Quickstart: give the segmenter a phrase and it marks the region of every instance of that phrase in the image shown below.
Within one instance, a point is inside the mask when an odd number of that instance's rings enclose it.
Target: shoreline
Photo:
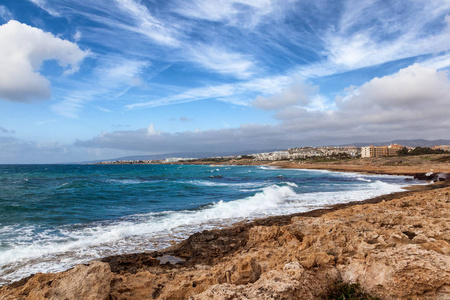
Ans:
[[[214,226],[214,230],[224,230],[233,227],[237,224],[252,224],[253,222],[257,222],[257,224],[266,224],[272,223],[276,220],[281,224],[287,222],[281,220],[288,220],[295,216],[309,216],[315,215],[321,210],[323,214],[328,211],[332,211],[361,203],[368,203],[373,199],[379,199],[377,198],[404,192],[402,191],[381,195],[374,198],[370,198],[359,201],[355,201],[333,204],[325,204],[321,206],[316,206],[316,208],[311,207],[309,211],[300,213],[286,212],[283,214],[269,216],[249,217],[231,222],[221,223]],[[192,231],[192,233],[185,235],[184,239],[173,240],[167,244],[172,245],[172,246],[156,248],[156,250],[145,250],[145,253],[149,253],[149,251],[156,253],[165,253],[167,248],[171,248],[174,245],[182,242],[187,239],[192,235],[203,231],[203,229],[199,229],[198,231]],[[25,277],[16,277],[17,279],[4,283],[0,284],[0,288],[3,286],[13,284],[24,279],[29,277],[28,273]],[[125,256],[128,254],[110,254],[106,256],[101,255],[97,258],[94,260],[104,260],[111,256]],[[70,266],[55,272],[63,272],[73,268],[76,264],[71,264]],[[409,183],[406,178],[402,189],[407,189]],[[79,264],[90,262],[87,260],[76,263]],[[139,254],[142,252],[126,252],[129,253]],[[315,170],[305,169],[305,170],[306,172]],[[277,167],[277,169],[282,169],[284,168]],[[216,165],[218,166],[225,167],[222,165]],[[352,171],[348,171],[349,173],[353,173]],[[420,186],[420,183],[415,182]],[[304,169],[297,169],[301,171]]]
[[[103,263],[107,273],[115,274],[119,276],[134,275],[146,272],[153,274],[162,274],[190,272],[195,272],[200,265],[207,269],[222,262],[229,260],[248,246],[251,233],[256,228],[268,228],[277,227],[278,229],[291,226],[292,222],[297,219],[321,218],[329,214],[361,206],[385,203],[407,197],[413,198],[418,193],[450,189],[450,182],[447,181],[424,185],[415,185],[409,186],[407,191],[398,192],[384,195],[362,201],[355,201],[347,203],[336,204],[326,208],[312,210],[308,212],[262,218],[249,221],[242,221],[222,229],[217,229],[194,233],[188,238],[173,246],[157,251],[145,253],[125,254],[106,257],[91,262],[90,265],[95,265],[99,262]],[[0,296],[15,290],[20,290],[33,283],[34,279],[41,276],[62,276],[81,268],[80,265],[68,270],[53,274],[52,273],[44,274],[39,273],[0,287]],[[354,168],[338,169],[328,170],[342,172],[362,172],[370,174],[378,173],[365,170],[360,171]],[[293,168],[293,164],[261,164],[259,165],[274,166],[284,168]],[[417,172],[403,173],[382,173],[380,174],[411,176]],[[229,284],[233,281],[225,275],[225,283]],[[303,165],[295,164],[295,168],[302,169]],[[321,170],[325,168],[308,167],[307,169],[316,169]],[[156,293],[154,299],[161,299]],[[192,286],[194,294],[196,286]],[[251,279],[248,283],[255,283]],[[203,292],[208,289],[203,287]],[[182,297],[177,299],[188,299]]]
[[[221,258],[235,251],[234,247],[224,249],[220,254],[217,250],[217,245],[211,242],[215,240],[221,240],[223,234],[233,241],[238,249],[242,245],[238,241],[243,233],[256,226],[281,226],[288,225],[292,219],[298,217],[317,218],[329,213],[360,205],[373,204],[399,199],[406,196],[410,196],[418,192],[437,190],[450,187],[450,181],[434,183],[423,185],[416,185],[406,186],[403,191],[386,194],[360,201],[354,201],[343,203],[334,204],[323,208],[314,209],[310,211],[277,216],[272,216],[250,220],[244,220],[223,228],[202,231],[193,234],[186,239],[174,245],[160,250],[148,252],[116,255],[105,257],[99,260],[109,263],[113,272],[123,271],[130,272],[146,265],[144,264],[140,265],[142,257],[145,261],[150,258],[155,259],[165,256],[177,257],[183,259],[183,264],[170,264],[170,268],[187,267],[191,267],[197,264],[213,264],[217,258]],[[214,260],[209,259],[207,253],[212,247],[216,249]],[[201,244],[204,243],[201,247],[195,246],[192,244]],[[196,252],[189,251],[192,248],[196,248]],[[229,238],[234,235],[238,238]]]
[[[252,159],[227,159],[223,160],[205,159],[201,159],[189,161],[185,161],[162,163],[133,163],[133,165],[150,165],[154,164],[161,165],[204,165],[219,166],[224,165],[247,166],[270,166],[291,169],[306,169],[325,170],[343,172],[355,172],[368,174],[395,175],[413,176],[418,173],[426,173],[430,172],[439,173],[450,173],[450,155],[444,154],[434,155],[402,156],[384,157],[362,158],[357,158],[338,160],[332,160],[323,162],[311,160],[297,161],[289,161],[285,160],[273,161],[256,161]],[[98,165],[128,165],[131,163],[115,163],[102,163]]]

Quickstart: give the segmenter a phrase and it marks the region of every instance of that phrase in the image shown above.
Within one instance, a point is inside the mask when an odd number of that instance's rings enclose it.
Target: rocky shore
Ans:
[[[304,213],[239,223],[229,228],[196,233],[183,242],[158,252],[113,256],[55,274],[37,274],[0,288],[0,299],[331,299],[337,283],[357,283],[367,299],[450,299],[450,182],[437,180],[431,185],[414,186],[408,191],[383,196],[361,202],[336,205],[332,207]],[[442,164],[439,172],[449,171]]]

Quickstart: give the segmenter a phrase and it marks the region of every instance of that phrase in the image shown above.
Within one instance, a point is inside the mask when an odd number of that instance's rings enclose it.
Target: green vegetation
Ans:
[[[313,156],[300,159],[296,159],[296,161],[300,161],[319,162],[333,162],[339,160],[348,160],[356,158],[347,153],[336,153],[338,154],[333,154],[325,156]]]
[[[359,284],[353,283],[354,284],[344,283],[341,281],[337,281],[332,289],[326,298],[328,300],[381,300],[368,294],[363,291]]]
[[[428,147],[417,147],[410,151],[405,147],[402,148],[402,149],[398,151],[398,155],[401,156],[419,155],[430,154],[442,154],[449,153],[449,152],[444,150],[438,149],[432,149]]]
[[[441,162],[442,163],[446,163],[450,162],[450,156],[443,156],[445,157],[436,158],[438,159],[433,159],[433,161]]]

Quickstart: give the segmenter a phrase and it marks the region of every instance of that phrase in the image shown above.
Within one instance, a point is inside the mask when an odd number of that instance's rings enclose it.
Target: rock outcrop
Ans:
[[[419,180],[434,181],[432,182],[445,181],[450,180],[450,173],[442,172],[437,173],[429,172],[427,173],[418,173],[414,175],[414,178]]]
[[[185,241],[161,252],[116,256],[78,266],[68,271],[54,274],[37,274],[19,282],[0,288],[0,299],[324,299],[333,288],[336,281],[358,283],[365,292],[381,299],[450,299],[450,187],[444,183],[437,183],[422,191],[400,193],[395,196],[386,196],[370,201],[379,203],[347,204],[331,210],[320,210],[304,214],[266,219],[248,223],[237,224],[232,228],[197,233]],[[169,257],[180,257],[179,264],[176,260],[160,259],[164,256]]]
[[[40,273],[33,276],[21,285],[21,282],[4,287],[0,291],[0,299],[77,299],[98,300],[109,299],[110,290],[110,286],[113,275],[108,264],[96,261],[92,261],[89,265],[78,265],[74,268],[64,272],[53,274],[44,274]]]

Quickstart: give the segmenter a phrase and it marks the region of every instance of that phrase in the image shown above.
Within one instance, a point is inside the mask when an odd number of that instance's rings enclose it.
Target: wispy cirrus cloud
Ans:
[[[256,26],[268,15],[269,15],[285,5],[282,1],[260,0],[221,0],[217,1],[197,0],[192,1],[178,1],[173,10],[179,14],[189,18],[224,23],[228,25],[247,28]]]
[[[72,83],[77,85],[77,89],[62,97],[62,100],[52,105],[51,110],[60,115],[77,120],[82,109],[87,103],[97,101],[107,102],[111,100],[119,97],[127,93],[131,88],[136,87],[140,76],[145,69],[150,66],[149,62],[131,60],[115,56],[105,57],[101,60],[101,64],[89,78],[82,83]],[[107,112],[112,112],[108,109],[103,107],[100,110]]]
[[[230,51],[221,47],[202,44],[198,44],[190,48],[190,52],[187,57],[189,61],[199,65],[204,68],[211,71],[226,75],[232,75],[238,78],[247,78],[251,77],[256,69],[254,61],[249,55],[245,55],[235,52]]]
[[[74,17],[81,17],[92,22],[89,26],[85,25],[80,25],[86,30],[99,29],[97,39],[107,42],[110,36],[114,36],[119,39],[121,31],[129,33],[122,38],[137,39],[137,37],[130,36],[130,34],[137,34],[141,37],[143,36],[158,44],[168,46],[178,46],[177,33],[170,24],[166,24],[163,20],[158,19],[152,15],[147,6],[143,5],[142,2],[134,0],[123,0],[103,1],[95,0],[87,2],[83,1],[59,0],[52,1],[51,4],[46,0],[30,0],[36,5],[50,14],[54,16],[66,18],[70,20]]]
[[[120,52],[146,59],[164,61],[170,64],[180,61],[186,61],[192,63],[194,67],[219,74],[231,75],[242,79],[250,76],[256,64],[251,56],[235,49],[228,49],[224,46],[212,45],[210,38],[214,39],[218,38],[206,33],[204,42],[192,38],[189,34],[193,34],[193,24],[187,20],[183,21],[171,15],[171,11],[150,11],[156,7],[150,3],[133,0],[116,0],[106,5],[104,1],[95,0],[88,3],[63,0],[57,0],[52,3],[51,10],[57,12],[59,16],[68,18],[81,17],[92,22],[89,26],[81,25],[77,32],[76,36],[83,36],[87,43],[90,40],[113,48]],[[50,7],[46,0],[34,0],[38,6],[46,10]],[[130,47],[123,47],[124,43]]]
[[[137,102],[124,106],[128,110],[143,108],[149,108],[161,106],[171,105],[179,103],[184,103],[208,99],[213,99],[226,102],[228,101],[234,104],[241,105],[248,105],[252,99],[248,95],[249,93],[256,94],[270,95],[273,93],[279,92],[285,87],[289,86],[292,81],[292,78],[285,76],[273,76],[275,77],[258,78],[247,81],[243,81],[238,83],[229,84],[213,85],[185,90],[184,92],[170,96],[160,98],[156,98],[149,101]]]
[[[201,72],[237,79],[232,83],[221,83],[216,76],[213,83],[203,79],[203,86],[173,92],[168,85],[164,96],[152,95],[152,100],[142,100],[150,97],[135,93],[125,105],[125,109],[147,108],[208,99],[213,99],[247,106],[259,94],[261,99],[271,100],[271,95],[275,96],[298,77],[307,79],[328,76],[377,65],[396,60],[431,55],[430,65],[448,67],[445,51],[449,51],[449,22],[450,4],[446,1],[418,1],[410,5],[370,0],[357,2],[345,1],[339,13],[334,16],[326,15],[316,2],[317,8],[296,18],[295,29],[284,21],[292,17],[290,7],[307,4],[291,2],[240,0],[211,2],[199,0],[191,1],[173,1],[178,4],[159,9],[151,2],[131,0],[116,0],[108,4],[97,0],[90,3],[56,0],[51,9],[57,11],[59,16],[81,16],[95,23],[93,27],[102,29],[92,36],[92,28],[80,28],[83,39],[98,39],[115,48],[126,43],[130,46],[122,50],[128,55],[127,61],[156,61],[171,65],[186,61]],[[80,98],[90,99],[93,95],[108,99],[114,90],[117,95],[124,95],[131,87],[116,78],[94,92],[73,97],[73,93],[66,95],[61,109],[55,110],[73,118],[84,105]],[[270,75],[270,69],[278,63],[271,61],[272,55],[285,57],[287,67],[279,75]],[[327,106],[321,95],[311,96],[316,102],[315,107]],[[294,52],[300,48],[312,57],[304,59]],[[41,8],[49,9],[45,0],[34,0]],[[144,51],[142,37],[149,46],[152,51]],[[230,26],[240,34],[229,35]],[[431,31],[430,24],[440,24]],[[103,38],[97,35],[101,33],[107,33]],[[172,22],[181,15],[183,19]],[[283,78],[283,83],[275,78]],[[326,22],[328,26],[318,25]],[[278,106],[274,103],[268,106]]]
[[[445,53],[440,55],[428,57],[419,61],[421,65],[426,65],[424,66],[432,67],[437,69],[441,69],[450,68],[450,50]]]
[[[126,14],[130,17],[129,20],[131,20],[132,26],[128,27],[124,27],[142,34],[147,36],[151,39],[159,43],[172,46],[179,46],[179,41],[174,36],[174,31],[160,21],[153,17],[147,7],[134,0],[115,0],[119,8]]]
[[[380,64],[391,61],[433,53],[438,53],[449,49],[450,42],[449,19],[447,15],[450,11],[450,3],[446,1],[419,1],[411,3],[389,3],[380,1],[366,0],[355,3],[350,1],[346,5],[337,28],[334,28],[326,34],[325,39],[329,63],[337,65],[349,70]],[[436,30],[436,26],[430,27],[433,23],[438,23],[441,30]]]
[[[0,5],[0,20],[2,20],[2,19],[7,22],[13,19],[13,15],[7,7]]]
[[[52,16],[56,17],[60,17],[60,13],[56,10],[52,8],[52,6],[48,4],[47,0],[29,0],[37,6],[44,10]]]

